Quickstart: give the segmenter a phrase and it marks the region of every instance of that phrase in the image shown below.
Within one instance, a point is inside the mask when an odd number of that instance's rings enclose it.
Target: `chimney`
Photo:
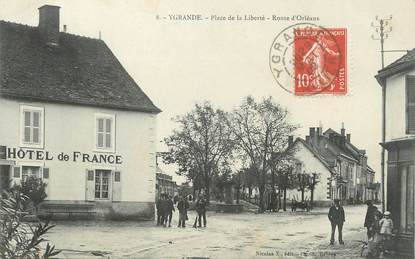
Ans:
[[[46,44],[52,46],[57,46],[59,42],[59,12],[60,6],[44,5],[39,8],[39,24],[38,28]]]
[[[346,135],[347,141],[349,144],[351,140],[351,134],[348,134]]]
[[[290,148],[293,144],[293,137],[291,134],[288,138],[288,145]]]
[[[309,134],[310,138],[313,138],[315,135],[315,128],[314,127],[310,127],[309,130]]]
[[[317,130],[317,136],[321,136],[322,134],[321,130],[323,130],[319,127],[315,130]]]
[[[345,131],[344,124],[342,121],[341,135],[341,136],[345,136]]]
[[[310,136],[306,136],[306,141],[309,145],[310,143]]]

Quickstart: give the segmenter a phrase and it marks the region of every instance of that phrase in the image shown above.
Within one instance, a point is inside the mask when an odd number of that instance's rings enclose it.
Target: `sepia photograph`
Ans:
[[[174,0],[0,0],[0,258],[293,258],[393,258],[414,259],[415,151],[415,0],[379,1],[301,0],[228,1]]]

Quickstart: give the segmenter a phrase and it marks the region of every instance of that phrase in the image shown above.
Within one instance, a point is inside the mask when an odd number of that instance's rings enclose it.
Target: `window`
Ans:
[[[37,147],[42,148],[43,146],[43,108],[37,107],[25,106],[21,106],[21,146]]]
[[[400,232],[407,233],[413,233],[414,227],[414,180],[415,168],[412,164],[412,166],[404,166],[400,168],[400,208],[400,224],[399,228]]]
[[[24,181],[28,179],[29,177],[40,178],[40,167],[28,166],[22,166],[22,180]]]
[[[409,134],[415,134],[415,76],[407,76],[406,79],[406,133]]]
[[[115,115],[97,114],[96,117],[96,148],[100,150],[105,150],[114,151],[115,123]]]
[[[296,165],[296,166],[295,170],[297,174],[301,174],[302,172],[302,163],[301,162],[297,162]]]
[[[107,170],[96,170],[95,173],[95,198],[98,199],[109,199],[110,187],[111,171]]]

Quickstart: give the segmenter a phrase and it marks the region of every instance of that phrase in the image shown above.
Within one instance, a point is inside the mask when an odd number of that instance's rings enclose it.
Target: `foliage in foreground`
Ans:
[[[29,214],[24,209],[23,204],[27,203],[29,198],[25,195],[21,193],[19,189],[14,189],[8,192],[4,192],[1,200],[0,213],[0,258],[48,258],[57,254],[61,251],[55,250],[55,247],[47,243],[45,250],[41,250],[41,243],[48,241],[42,236],[54,226],[48,224],[50,222],[33,224],[23,221],[23,217]]]

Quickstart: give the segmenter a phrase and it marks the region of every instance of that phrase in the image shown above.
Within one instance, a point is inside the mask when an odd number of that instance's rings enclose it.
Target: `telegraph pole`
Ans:
[[[386,88],[384,85],[382,88],[382,140],[381,163],[381,192],[382,208],[382,212],[385,212],[385,150],[384,146],[385,142],[386,124]],[[384,42],[388,37],[388,33],[392,31],[392,27],[390,25],[390,21],[392,18],[391,14],[388,18],[380,18],[376,15],[376,25],[372,21],[371,26],[374,27],[378,37],[372,36],[372,40],[380,40],[381,54],[381,68],[384,69]]]

